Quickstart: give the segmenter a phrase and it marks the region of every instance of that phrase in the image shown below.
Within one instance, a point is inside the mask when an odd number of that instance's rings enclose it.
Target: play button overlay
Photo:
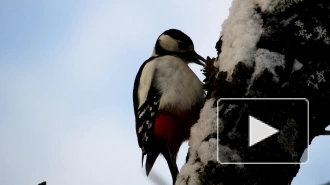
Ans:
[[[222,164],[304,164],[308,162],[309,130],[309,103],[307,99],[303,98],[223,98],[217,101],[217,142],[217,160]],[[304,157],[297,155],[298,151],[305,151]]]
[[[249,145],[250,147],[271,136],[279,132],[278,131],[278,130],[268,125],[257,119],[252,116],[249,116]]]

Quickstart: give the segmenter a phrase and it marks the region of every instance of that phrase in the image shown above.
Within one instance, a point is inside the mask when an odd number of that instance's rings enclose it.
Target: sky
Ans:
[[[139,1],[85,0],[56,1],[36,0],[1,0],[0,5],[0,166],[0,185],[35,185],[43,181],[50,185],[66,185],[79,184],[83,185],[136,184],[153,185],[156,178],[164,184],[171,184],[171,177],[165,160],[160,156],[148,178],[145,174],[145,170],[141,167],[141,152],[137,142],[132,101],[132,89],[135,76],[141,64],[150,57],[157,38],[163,31],[172,28],[180,29],[192,38],[197,52],[203,56],[216,57],[215,45],[220,35],[222,22],[227,18],[231,1],[171,0],[160,2],[148,0]],[[330,137],[322,136],[314,139],[310,148],[309,163],[302,166],[292,185],[306,184],[315,185],[329,181],[330,162],[326,160],[329,154],[323,151],[330,151]],[[179,169],[184,163],[188,147],[187,142],[181,148],[178,159]],[[200,79],[204,79],[199,66],[190,65]]]

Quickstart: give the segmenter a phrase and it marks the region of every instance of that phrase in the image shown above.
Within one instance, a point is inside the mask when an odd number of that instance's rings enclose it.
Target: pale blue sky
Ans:
[[[141,167],[141,153],[136,140],[132,100],[132,88],[135,75],[141,63],[150,56],[156,39],[160,33],[169,28],[181,29],[193,39],[197,51],[203,56],[216,56],[215,45],[220,33],[222,21],[227,17],[231,1],[211,0],[207,1],[191,0],[155,2],[150,0],[136,1],[83,1],[9,0],[1,0],[0,5],[0,155],[0,185],[35,185],[45,180],[51,185],[66,185],[79,184],[83,185],[136,184],[154,184],[150,179],[158,177],[170,185],[171,179],[167,165],[163,159],[159,158],[149,178],[145,177],[145,171]],[[305,184],[317,184],[329,180],[330,164],[323,161],[328,155],[325,151],[330,151],[329,138],[321,137],[313,142],[310,154],[310,163],[302,166],[294,185]],[[178,163],[181,168],[187,152],[187,142],[180,151]],[[198,66],[192,66],[200,78],[204,79]]]

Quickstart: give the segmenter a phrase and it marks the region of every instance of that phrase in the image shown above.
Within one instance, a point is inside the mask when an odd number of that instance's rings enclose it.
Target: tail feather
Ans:
[[[143,167],[144,155],[142,152],[142,169]]]
[[[146,172],[147,176],[148,176],[156,160],[160,153],[160,151],[159,150],[155,150],[155,151],[150,152],[147,154],[146,163]]]
[[[177,176],[179,172],[176,162],[176,156],[172,155],[172,154],[167,146],[162,153],[168,164],[171,174],[173,182],[173,185],[175,184]]]

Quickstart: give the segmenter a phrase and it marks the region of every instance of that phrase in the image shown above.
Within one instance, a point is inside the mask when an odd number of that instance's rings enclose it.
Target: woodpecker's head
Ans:
[[[186,60],[188,63],[193,62],[200,65],[204,66],[204,63],[206,60],[195,52],[194,47],[193,41],[186,34],[179,30],[175,29],[169,29],[162,33],[158,38],[152,55],[154,56],[158,56],[172,54],[176,55]]]

